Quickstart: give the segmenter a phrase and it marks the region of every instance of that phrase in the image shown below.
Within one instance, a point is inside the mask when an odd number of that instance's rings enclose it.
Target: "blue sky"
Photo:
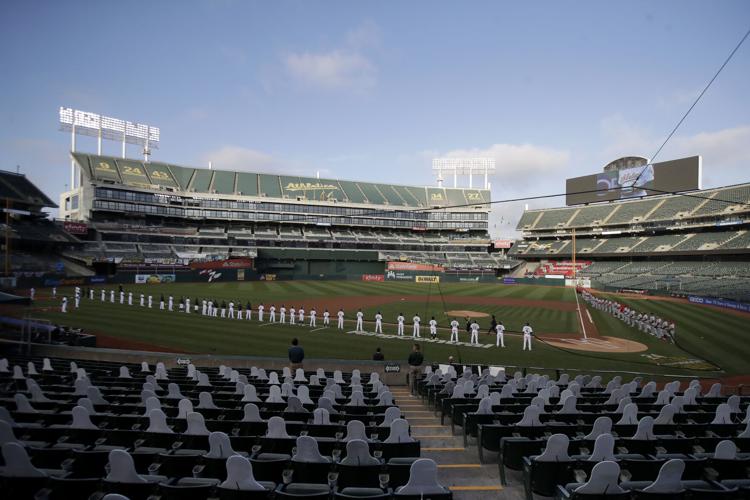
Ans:
[[[650,156],[750,25],[750,1],[584,2],[580,1],[498,2],[203,1],[99,2],[6,0],[0,4],[0,60],[3,66],[0,99],[0,168],[14,170],[16,165],[55,200],[68,181],[69,136],[57,130],[57,109],[62,105],[160,126],[162,142],[152,159],[201,167],[211,160],[216,168],[312,174],[373,181],[431,184],[430,158],[445,155],[495,156],[499,173],[492,179],[494,199],[563,191],[565,177],[593,173],[618,155]],[[747,181],[750,162],[750,41],[737,54],[659,158],[663,160],[697,153],[704,155],[704,187]],[[507,235],[523,208],[518,204],[497,208],[492,232]],[[95,141],[82,138],[79,149],[95,151]],[[532,207],[565,203],[558,199],[533,203]],[[116,155],[120,146],[111,143],[104,151]],[[134,146],[128,156],[141,156]]]

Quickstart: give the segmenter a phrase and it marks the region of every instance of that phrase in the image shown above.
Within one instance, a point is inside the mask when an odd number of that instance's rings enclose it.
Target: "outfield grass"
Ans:
[[[59,313],[58,303],[43,299],[47,290],[41,291],[37,306],[53,306],[32,314],[64,324],[81,327],[91,332],[196,353],[267,356],[284,357],[291,338],[299,337],[308,358],[370,359],[376,347],[381,347],[387,360],[405,360],[411,348],[410,340],[387,339],[342,333],[334,328],[313,331],[307,326],[260,325],[255,315],[251,322],[158,311],[159,294],[196,298],[209,297],[217,300],[252,301],[254,309],[261,300],[268,308],[272,302],[278,307],[284,302],[288,308],[302,301],[336,303],[337,298],[376,297],[386,298],[390,302],[362,309],[370,320],[377,310],[381,310],[387,323],[394,321],[399,311],[409,318],[418,311],[424,323],[434,314],[442,326],[447,326],[448,320],[441,312],[452,309],[468,309],[497,315],[511,331],[518,330],[528,320],[538,333],[571,332],[577,338],[578,320],[575,311],[562,311],[540,307],[473,305],[463,303],[463,297],[486,301],[485,297],[540,300],[542,305],[575,302],[573,289],[519,285],[506,286],[490,284],[440,284],[332,282],[282,282],[262,282],[193,284],[127,285],[126,290],[133,290],[135,305],[141,292],[154,295],[154,309],[99,302],[98,287],[93,304],[88,298],[83,299],[81,307],[65,315]],[[443,344],[422,343],[422,348],[428,361],[445,362],[449,355],[464,362],[513,366],[687,374],[693,373],[678,366],[660,366],[643,354],[663,356],[672,359],[703,357],[720,365],[729,374],[748,374],[747,356],[750,350],[740,339],[747,335],[734,318],[718,313],[722,321],[715,321],[714,336],[723,337],[721,342],[712,343],[720,352],[707,352],[690,340],[692,328],[680,326],[679,333],[685,336],[686,347],[696,355],[637,331],[601,312],[592,310],[591,314],[602,334],[635,340],[648,346],[647,353],[613,354],[563,350],[535,340],[533,352],[522,352],[520,336],[506,335],[506,349],[483,349]],[[669,303],[674,315],[664,316],[690,318],[703,316],[709,313],[699,306]],[[494,337],[485,335],[488,323],[486,319],[479,322],[483,327],[480,343],[494,343]],[[353,330],[355,310],[348,308],[346,331]],[[385,324],[385,333],[395,333],[395,326]],[[322,326],[322,307],[318,307],[318,327]],[[449,332],[441,329],[440,338],[448,340]],[[725,339],[734,335],[739,340],[733,344]],[[58,289],[58,295],[70,293],[70,289]],[[466,333],[461,329],[461,341],[468,341]],[[333,317],[338,307],[329,307]],[[411,326],[407,320],[406,331],[408,337]],[[723,356],[724,350],[733,351],[730,356]],[[422,335],[427,338],[427,328],[423,326]],[[648,302],[656,307],[667,304]],[[366,323],[366,331],[374,327]]]

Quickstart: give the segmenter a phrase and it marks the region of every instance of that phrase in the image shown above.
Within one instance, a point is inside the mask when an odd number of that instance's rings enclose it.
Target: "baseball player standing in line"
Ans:
[[[412,338],[421,338],[420,331],[420,323],[421,319],[416,313],[413,319],[413,331]]]
[[[160,297],[160,310],[164,310],[165,308],[165,302],[163,294]]]
[[[237,318],[238,320],[242,320],[243,318],[243,308],[241,303],[242,302],[238,300],[237,307]]]
[[[356,319],[357,317],[355,331],[364,331],[363,328],[363,314],[361,310],[360,308],[356,314]]]
[[[343,309],[339,309],[337,316],[338,319],[337,326],[338,329],[343,330],[344,328],[344,313]]]
[[[231,319],[235,319],[235,309],[234,302],[232,301],[230,301],[228,305],[228,318]]]
[[[271,323],[275,323],[276,321],[276,308],[274,304],[272,304],[269,309],[269,320]]]
[[[67,297],[63,297],[62,299],[61,306],[61,312],[63,313],[67,313],[67,301],[68,301]]]
[[[52,297],[56,299],[57,291],[56,287],[53,287],[52,290]]]
[[[280,322],[281,324],[285,324],[286,320],[286,308],[284,304],[282,304],[280,308]]]
[[[248,301],[245,308],[245,314],[246,320],[251,320],[252,314],[252,306],[250,301]]]
[[[133,294],[132,292],[128,292],[128,305],[131,306],[133,305]]]
[[[92,287],[89,291],[89,296],[90,300],[94,300],[94,290]],[[34,300],[33,296],[32,295],[31,300]]]
[[[434,317],[433,315],[431,319],[429,322],[429,326],[430,334],[432,339],[435,339],[437,335],[437,322]]]
[[[504,342],[504,332],[505,328],[501,320],[496,326],[496,346],[499,347],[505,347]]]
[[[450,341],[451,343],[459,341],[458,336],[458,330],[459,322],[454,318],[451,322],[450,324],[451,328],[451,334]]]
[[[148,308],[151,309],[153,305],[153,297],[152,295],[148,295]]]
[[[112,290],[110,292],[110,303],[114,304],[115,302],[115,292],[116,291]]]
[[[263,303],[261,303],[258,307],[258,320],[259,322],[263,322],[264,314],[264,310],[265,308]]]
[[[405,318],[403,315],[403,313],[399,313],[399,314],[397,318],[397,335],[399,336],[403,336],[404,334],[404,324]]]
[[[329,327],[330,325],[330,314],[328,310],[326,309],[325,308],[323,315],[323,323],[324,327]]]
[[[471,331],[471,336],[470,343],[473,344],[479,344],[478,340],[479,328],[480,328],[478,324],[475,320],[473,320],[470,325]]]
[[[105,289],[102,289],[101,292],[100,296],[100,300],[101,302],[105,302],[106,300],[106,293]]]
[[[202,299],[201,314],[204,316],[208,315],[207,314],[207,301],[206,299]]]
[[[123,290],[122,289],[119,293],[119,301],[122,306],[125,302],[125,294]]]
[[[375,316],[375,333],[383,333],[382,330],[382,315],[379,310]]]
[[[34,301],[35,299],[35,288],[33,287],[31,287],[29,297],[31,301]]]
[[[523,346],[522,350],[526,350],[526,347],[528,343],[528,350],[531,351],[531,339],[533,334],[533,330],[530,326],[528,322],[527,322],[522,329],[523,335]]]
[[[140,296],[139,305],[140,307],[144,307],[145,305],[145,297],[143,293],[141,293]]]
[[[300,326],[304,326],[304,322],[305,312],[303,305],[298,308],[298,321]]]
[[[168,298],[168,310],[169,312],[173,312],[174,302],[173,296],[171,294]]]
[[[191,301],[189,297],[188,296],[185,300],[185,313],[189,314],[191,311]]]
[[[293,326],[296,322],[296,310],[293,306],[291,307],[290,308],[290,320],[289,324]]]
[[[75,308],[77,309],[79,308],[80,300],[80,295],[77,293],[76,293],[74,298],[75,302]]]
[[[226,316],[226,312],[227,306],[226,301],[223,300],[222,299],[220,312],[221,318],[225,318]]]
[[[310,313],[310,321],[309,326],[312,327],[316,327],[316,317],[317,313],[314,307],[312,307]]]

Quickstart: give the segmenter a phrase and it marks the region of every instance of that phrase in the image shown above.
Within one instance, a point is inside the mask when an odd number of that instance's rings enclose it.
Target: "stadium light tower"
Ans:
[[[453,187],[458,187],[458,175],[468,175],[469,183],[469,188],[473,188],[473,175],[484,175],[484,189],[489,189],[489,175],[495,173],[495,158],[434,158],[432,161],[432,170],[437,176],[439,186],[442,186],[444,178],[443,174],[453,175]]]
[[[158,149],[160,138],[160,128],[134,122],[127,121],[71,108],[59,107],[59,122],[61,131],[71,132],[71,151],[76,152],[76,135],[83,135],[97,137],[97,154],[102,155],[102,140],[105,139],[122,143],[122,157],[125,158],[126,152],[126,144],[135,144],[143,146],[144,161],[148,162],[152,149]],[[71,180],[70,189],[73,190],[76,186],[76,162],[71,159]]]

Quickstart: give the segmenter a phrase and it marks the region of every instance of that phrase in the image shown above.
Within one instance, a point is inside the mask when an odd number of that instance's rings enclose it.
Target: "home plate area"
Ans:
[[[405,340],[417,342],[433,343],[478,348],[488,348],[495,347],[495,344],[473,344],[466,342],[451,342],[441,339],[433,339],[428,337],[414,338],[410,335],[404,335],[402,336],[363,331],[349,331],[346,333],[367,336],[372,336],[380,338],[389,339]]]

